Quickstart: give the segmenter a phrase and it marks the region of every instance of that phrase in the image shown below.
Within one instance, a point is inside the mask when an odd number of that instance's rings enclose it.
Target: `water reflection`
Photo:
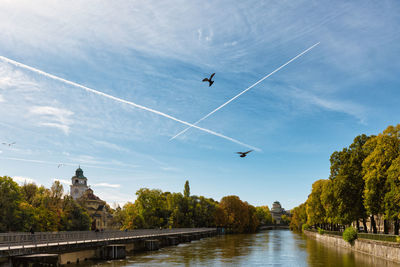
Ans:
[[[304,236],[300,234],[296,234],[286,230],[272,230],[255,234],[237,235],[231,235],[214,237],[170,247],[166,247],[154,252],[146,252],[138,253],[128,256],[126,260],[118,261],[101,262],[96,265],[106,267],[117,266],[159,266],[157,265],[172,266],[287,266],[383,266],[387,267],[400,266],[395,263],[367,255],[350,251],[342,248],[324,245]]]

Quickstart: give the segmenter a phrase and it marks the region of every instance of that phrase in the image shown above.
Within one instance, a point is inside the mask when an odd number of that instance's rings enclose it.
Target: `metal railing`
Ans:
[[[215,228],[177,228],[175,229],[141,229],[126,231],[117,231],[119,230],[101,231],[97,232],[93,231],[80,231],[58,232],[39,232],[34,234],[23,232],[0,233],[0,250],[7,250],[21,248],[47,246],[64,245],[73,244],[95,242],[100,242],[114,240],[119,240],[150,237],[196,233],[208,232],[216,230]]]

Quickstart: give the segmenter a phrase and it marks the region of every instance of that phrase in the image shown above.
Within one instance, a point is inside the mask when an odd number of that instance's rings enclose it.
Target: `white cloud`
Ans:
[[[160,166],[161,170],[166,171],[177,172],[181,170],[178,168],[166,166],[162,166],[161,168]]]
[[[103,200],[105,200],[108,204],[112,205],[113,203],[117,203],[122,207],[127,201],[134,202],[136,198],[136,197],[135,193],[129,194],[122,193],[118,190],[111,188],[103,188],[99,189],[96,189],[94,193],[98,196]]]
[[[14,90],[26,92],[36,92],[42,90],[36,82],[32,80],[20,70],[16,69],[4,64],[0,64],[0,90]]]
[[[57,128],[61,130],[66,134],[69,134],[70,126],[73,122],[70,117],[74,114],[72,111],[64,109],[47,106],[36,106],[30,108],[29,112],[33,115],[39,115],[41,120],[38,124],[42,126]]]
[[[36,180],[28,177],[19,176],[15,176],[13,177],[12,177],[14,181],[15,181],[21,184],[28,183],[38,183],[35,181]]]
[[[356,103],[351,102],[346,100],[339,100],[329,99],[323,98],[312,93],[296,88],[292,88],[292,90],[285,96],[289,96],[298,100],[300,100],[304,103],[310,104],[321,108],[329,110],[343,113],[349,115],[358,119],[360,123],[365,123],[365,115],[366,111],[364,107]]]
[[[93,186],[102,187],[118,188],[120,187],[120,184],[115,184],[103,183],[99,183],[97,184],[93,184]]]
[[[129,152],[128,151],[128,150],[115,144],[109,142],[98,140],[96,140],[93,142],[104,147],[119,151]]]
[[[213,39],[214,33],[212,29],[210,29],[207,31],[207,34],[205,34],[206,31],[202,30],[204,29],[199,29],[197,30],[198,36],[198,40],[201,41],[211,42]]]
[[[0,102],[4,102],[4,99],[2,95],[0,95]]]

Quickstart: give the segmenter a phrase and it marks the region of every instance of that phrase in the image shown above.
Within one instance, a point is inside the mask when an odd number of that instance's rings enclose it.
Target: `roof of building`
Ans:
[[[80,165],[77,170],[76,168],[75,174],[76,175],[71,178],[73,178],[88,179],[83,175],[83,171],[80,167]]]

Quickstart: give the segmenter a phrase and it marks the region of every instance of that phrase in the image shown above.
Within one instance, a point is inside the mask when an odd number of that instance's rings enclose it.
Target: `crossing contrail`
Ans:
[[[0,59],[4,61],[14,65],[31,71],[44,76],[64,83],[76,87],[83,89],[90,92],[113,100],[119,102],[130,105],[137,108],[151,112],[158,115],[175,121],[183,124],[187,126],[195,128],[208,133],[222,138],[243,146],[259,151],[261,151],[260,149],[244,143],[230,137],[224,135],[189,123],[162,112],[140,105],[133,102],[122,99],[96,90],[79,84],[59,77],[30,66],[24,64],[10,59],[0,55]]]
[[[194,123],[193,124],[193,125],[197,125],[198,123],[212,115],[214,113],[222,108],[243,94],[261,82],[275,73],[301,56],[309,51],[320,43],[321,42],[318,42],[293,58],[273,71],[246,89],[215,109]],[[174,139],[188,130],[195,126],[189,126],[171,138],[170,137],[170,141]]]

